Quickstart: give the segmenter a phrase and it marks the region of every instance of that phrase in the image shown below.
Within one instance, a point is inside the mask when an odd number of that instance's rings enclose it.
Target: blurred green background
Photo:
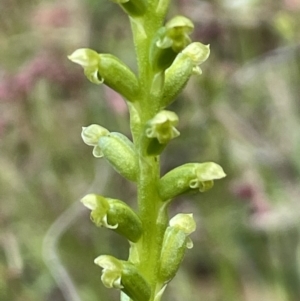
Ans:
[[[203,76],[192,78],[185,90],[170,108],[179,114],[181,136],[169,145],[162,157],[162,173],[185,162],[215,161],[223,167],[228,175],[226,179],[215,183],[215,187],[207,193],[179,197],[171,208],[170,216],[178,212],[194,212],[198,227],[193,236],[194,248],[188,251],[181,269],[169,286],[163,300],[216,301],[300,301],[300,4],[299,0],[210,0],[172,0],[169,17],[183,13],[196,24],[192,39],[211,44],[211,56],[203,66]],[[118,292],[104,288],[100,280],[101,270],[93,264],[93,259],[101,254],[112,254],[125,260],[128,254],[128,244],[109,230],[96,228],[89,219],[89,214],[78,201],[88,192],[96,192],[115,198],[120,198],[135,206],[135,187],[121,178],[103,161],[93,158],[90,148],[83,144],[80,137],[81,127],[94,123],[100,124],[111,130],[130,135],[127,108],[117,94],[105,87],[92,85],[83,77],[81,69],[67,60],[67,55],[81,47],[89,47],[101,52],[110,52],[119,57],[136,70],[133,48],[128,18],[117,5],[107,0],[68,0],[64,1],[44,0],[1,0],[0,5],[0,301],[95,301],[118,300]]]

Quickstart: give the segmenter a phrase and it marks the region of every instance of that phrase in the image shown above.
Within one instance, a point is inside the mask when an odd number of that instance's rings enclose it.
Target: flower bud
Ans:
[[[99,84],[104,83],[125,97],[127,100],[132,101],[135,99],[139,91],[139,86],[138,81],[134,73],[120,60],[116,57],[110,54],[99,54],[91,49],[84,48],[76,50],[73,54],[67,57],[75,63],[79,64],[84,68],[84,72],[86,76],[92,83]]]
[[[103,155],[101,150],[99,146],[98,145],[99,138],[102,136],[108,135],[109,131],[105,128],[99,125],[93,124],[87,127],[82,127],[82,129],[81,136],[85,144],[89,145],[90,146],[94,146],[93,153],[94,157],[102,157]]]
[[[136,151],[134,146],[132,142],[125,136],[119,133],[112,132],[108,135],[100,137],[98,144],[104,156],[117,172],[128,180],[135,181],[137,180],[138,170],[138,159]]]
[[[165,283],[170,281],[176,274],[182,261],[185,254],[186,248],[192,248],[193,244],[188,235],[195,231],[196,227],[194,219],[192,214],[178,214],[170,220],[170,225],[166,230],[164,237],[162,251],[160,261],[159,277],[161,282]]]
[[[102,255],[96,258],[94,262],[98,265],[103,268],[102,275],[101,279],[104,285],[109,288],[115,288],[120,289],[134,301],[149,301],[151,294],[151,289],[148,283],[135,266],[131,263],[126,261],[122,261],[117,259],[112,256],[108,255]]]
[[[118,3],[129,16],[133,17],[137,17],[141,16],[146,12],[147,6],[147,1],[145,0],[112,0],[113,2]]]
[[[171,104],[186,85],[192,74],[201,74],[202,72],[198,65],[204,62],[208,58],[209,54],[209,45],[204,45],[198,42],[196,42],[188,45],[182,52],[178,54],[176,58],[170,67],[166,70],[165,74],[165,78],[164,89],[163,88],[161,107],[163,108]]]
[[[205,163],[188,163],[180,166],[172,170],[162,177],[159,182],[159,191],[161,198],[165,201],[170,200],[177,196],[190,191],[197,189],[201,192],[203,192],[209,189],[213,186],[213,180],[220,179],[226,176],[222,168],[218,164],[211,162],[207,162]]]
[[[119,234],[125,237],[132,242],[137,242],[140,238],[143,232],[142,225],[141,221],[137,214],[125,203],[121,201],[116,199],[106,198],[102,196],[94,194],[87,194],[81,201],[87,208],[91,210],[91,220],[99,227],[103,226],[109,229],[112,229]]]

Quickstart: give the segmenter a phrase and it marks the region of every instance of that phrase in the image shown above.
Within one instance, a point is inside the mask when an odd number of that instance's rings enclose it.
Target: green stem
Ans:
[[[160,164],[159,157],[150,156],[146,156],[145,147],[141,142],[144,129],[147,122],[160,110],[155,104],[160,103],[150,95],[151,87],[154,75],[149,60],[149,51],[151,42],[157,30],[162,26],[164,15],[155,13],[158,0],[149,1],[149,5],[147,13],[141,18],[137,20],[131,20],[132,29],[136,51],[139,74],[140,89],[139,102],[130,110],[131,120],[131,129],[134,142],[139,154],[139,174],[137,186],[137,192],[139,212],[143,224],[144,232],[143,237],[137,246],[139,260],[139,270],[149,282],[152,288],[153,293],[149,301],[153,301],[155,297],[155,291],[157,288],[157,274],[164,233],[168,222],[167,213],[162,201],[158,193],[158,181],[160,177]]]

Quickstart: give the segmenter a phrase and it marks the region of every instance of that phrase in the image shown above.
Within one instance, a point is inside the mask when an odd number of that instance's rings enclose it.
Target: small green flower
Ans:
[[[176,57],[177,54],[182,51],[185,47],[191,43],[191,38],[190,40],[189,34],[193,31],[194,27],[193,23],[189,19],[182,16],[177,16],[167,22],[165,26],[160,28],[156,33],[152,41],[149,54],[150,54],[150,60],[154,73],[164,72],[172,63]]]
[[[97,145],[100,137],[109,134],[109,131],[105,128],[101,126],[96,124],[93,124],[87,127],[82,127],[82,131],[81,136],[85,144],[90,145],[88,146],[93,146]]]
[[[187,45],[191,43],[191,40],[189,36],[192,32],[194,28],[194,26],[191,20],[183,16],[176,16],[166,23],[165,27],[166,29],[165,33],[156,43],[157,47],[162,49],[171,48],[177,53],[184,49]]]
[[[82,129],[81,136],[85,144],[95,147],[93,149],[93,154],[96,158],[100,158],[104,156],[101,149],[99,145],[99,139],[104,136],[107,136],[110,132],[105,128],[99,125],[93,124],[87,127],[82,127]]]
[[[95,264],[103,268],[101,279],[104,285],[109,288],[115,288],[120,289],[134,301],[149,301],[151,294],[151,289],[148,283],[133,264],[129,262],[119,260],[112,256],[108,255],[101,255],[94,260]]]
[[[201,64],[207,60],[209,56],[210,52],[210,47],[209,45],[205,45],[199,42],[195,42],[190,44],[181,52],[184,55],[189,57],[192,61],[194,65],[194,74],[202,74],[202,71],[199,66]]]
[[[196,224],[193,218],[193,214],[186,214],[180,213],[175,216],[170,220],[169,225],[172,227],[179,229],[185,233],[186,235],[190,235],[192,233],[196,230]]]
[[[99,227],[105,227],[113,230],[127,239],[132,242],[137,242],[140,238],[143,232],[142,224],[140,219],[136,213],[125,203],[118,199],[106,198],[102,196],[94,194],[87,194],[81,201],[87,208],[91,210],[91,220]]]
[[[105,84],[119,93],[125,97],[129,101],[134,101],[137,96],[139,92],[139,86],[138,81],[134,73],[120,60],[116,57],[110,54],[99,54],[93,50],[85,48],[76,50],[73,54],[67,57],[73,62],[78,64],[83,67],[85,75],[92,83],[99,84]]]
[[[100,59],[99,55],[96,51],[86,48],[80,48],[82,49],[78,49],[69,56],[68,57],[71,61],[83,67],[86,77],[93,83],[98,84],[102,84],[104,80],[104,79],[99,76],[99,63]]]
[[[209,189],[213,186],[213,180],[224,178],[226,175],[223,170],[219,165],[212,162],[209,162],[205,163],[199,164],[195,170],[196,177],[190,181],[189,185],[191,189],[196,189],[198,188],[200,192],[203,192]]]
[[[104,255],[97,257],[94,261],[95,264],[98,265],[103,268],[101,279],[105,287],[110,288],[115,288],[120,289],[124,288],[122,284],[121,283],[121,279],[123,266],[121,261],[120,261],[114,257],[109,255]]]
[[[110,229],[116,229],[118,226],[118,224],[111,225],[108,221],[108,217],[107,215],[110,207],[108,202],[104,197],[97,195],[93,194],[89,194],[82,198],[81,201],[87,208],[91,210],[91,220],[99,227],[103,226]]]
[[[205,163],[188,163],[175,168],[162,177],[159,182],[159,191],[160,195],[164,201],[172,200],[175,197],[193,190],[197,190],[198,189],[201,193],[213,187],[214,180],[220,179],[226,176],[221,166],[213,162],[207,162]]]
[[[155,117],[148,122],[146,132],[146,136],[149,138],[156,138],[160,144],[165,144],[169,142],[170,140],[175,138],[179,136],[180,134],[178,130],[174,127],[178,124],[178,116],[173,112],[165,110],[163,110],[158,113]]]

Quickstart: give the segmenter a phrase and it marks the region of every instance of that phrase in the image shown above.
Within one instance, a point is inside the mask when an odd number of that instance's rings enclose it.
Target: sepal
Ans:
[[[192,214],[178,214],[170,220],[169,225],[166,230],[164,237],[162,251],[160,261],[159,278],[162,283],[166,283],[170,281],[176,274],[182,261],[185,254],[186,249],[193,246],[192,242],[188,236],[190,234],[195,231],[196,225]]]
[[[119,260],[112,256],[108,255],[102,255],[94,260],[95,264],[96,264],[103,268],[102,275],[101,279],[104,285],[109,288],[115,288],[120,289],[134,301],[149,301],[151,294],[151,289],[148,283],[138,270],[132,263],[125,261]]]
[[[142,225],[141,221],[137,214],[125,203],[117,199],[106,198],[102,196],[94,194],[87,194],[81,201],[87,208],[91,210],[91,219],[98,227],[102,226],[113,230],[126,238],[132,242],[137,242],[140,238],[143,232]]]
[[[112,132],[107,135],[99,138],[98,144],[104,156],[116,171],[121,175],[127,179],[131,181],[136,181],[138,173],[138,157],[133,143],[125,136],[116,132]]]
[[[165,201],[170,200],[177,196],[190,191],[198,189],[201,192],[203,192],[211,188],[212,188],[214,180],[220,179],[226,176],[221,166],[215,163],[211,162],[207,162],[205,163],[188,163],[178,167],[172,170],[162,177],[159,181],[159,191],[161,198]]]

